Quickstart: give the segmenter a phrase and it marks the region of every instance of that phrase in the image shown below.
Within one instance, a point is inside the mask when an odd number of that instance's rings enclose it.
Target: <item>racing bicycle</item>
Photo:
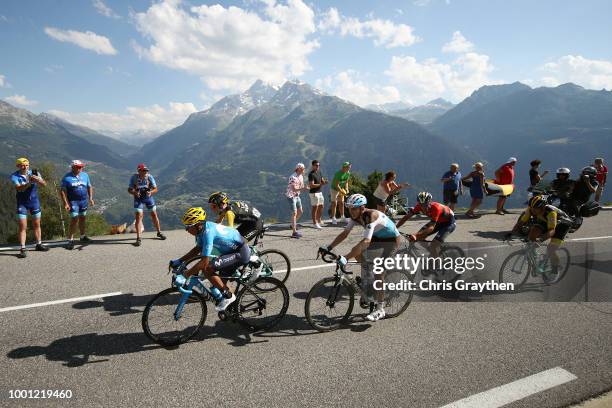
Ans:
[[[356,293],[362,293],[367,291],[366,286],[360,277],[353,277],[353,272],[346,270],[345,266],[336,263],[334,276],[324,278],[316,283],[308,293],[305,304],[305,316],[310,325],[315,329],[322,332],[334,330],[347,324],[354,306]],[[413,293],[406,288],[405,290],[385,290],[384,294],[386,318],[392,318],[400,315],[407,309],[413,297]],[[400,284],[411,280],[411,275],[403,270],[391,270],[386,272],[383,279],[386,284]],[[317,257],[321,256],[323,260],[328,263],[334,262],[340,257],[330,251],[320,248]],[[359,303],[360,305],[373,311],[375,305],[374,302]]]
[[[145,333],[152,341],[164,346],[174,346],[186,342],[196,334],[203,326],[207,317],[207,302],[214,302],[211,285],[203,276],[191,276],[184,287],[171,287],[160,292],[147,303],[142,316],[142,326]],[[243,273],[221,278],[234,287],[236,299],[226,310],[218,313],[219,320],[237,322],[252,331],[260,331],[269,329],[279,323],[286,313],[289,305],[289,294],[283,282],[273,277],[260,275],[267,268],[264,260],[260,264],[252,262],[241,268]],[[182,274],[203,257],[199,256],[191,259],[176,268],[168,268],[172,275],[172,284],[177,274]]]
[[[550,258],[547,252],[547,245],[538,242],[522,241],[526,243],[522,248],[510,254],[502,263],[499,274],[499,282],[512,283],[518,288],[525,284],[530,276],[535,278],[540,276],[545,284],[550,285],[559,282],[565,275],[569,269],[570,261],[570,255],[568,249],[562,247],[557,249],[557,253],[560,262],[556,273],[553,272]],[[512,235],[509,235],[505,241],[511,246],[511,241]]]
[[[439,258],[441,262],[440,268],[419,268],[420,273],[423,278],[427,278],[431,275],[436,282],[454,282],[461,274],[456,273],[452,267],[445,267],[446,263],[444,260],[451,258],[451,259],[464,258],[465,254],[464,250],[458,246],[449,245],[445,243],[442,243],[440,250]],[[432,241],[413,241],[409,239],[409,234],[404,233],[400,233],[405,239],[404,247],[396,252],[401,255],[406,254],[412,258],[417,258],[427,256],[429,256],[429,252],[424,252],[417,248],[417,242],[424,244],[430,243]],[[418,273],[414,270],[414,274]]]

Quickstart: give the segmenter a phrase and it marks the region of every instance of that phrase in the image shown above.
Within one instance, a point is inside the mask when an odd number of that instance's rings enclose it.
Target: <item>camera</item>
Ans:
[[[147,187],[145,187],[138,190],[138,197],[141,201],[142,200],[147,198],[147,194],[151,189]]]
[[[37,176],[35,177],[40,177],[40,173],[38,169],[33,169],[32,171],[32,175]]]

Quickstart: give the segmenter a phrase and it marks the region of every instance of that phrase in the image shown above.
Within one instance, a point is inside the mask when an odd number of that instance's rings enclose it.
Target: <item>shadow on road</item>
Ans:
[[[478,237],[488,239],[499,241],[504,241],[507,239],[505,238],[509,231],[468,231],[472,234],[473,234]]]

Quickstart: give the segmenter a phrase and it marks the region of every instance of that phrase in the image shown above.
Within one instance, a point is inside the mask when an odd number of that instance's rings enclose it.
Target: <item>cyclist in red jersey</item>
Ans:
[[[448,236],[455,230],[456,226],[455,217],[453,211],[448,207],[437,202],[432,202],[432,195],[428,192],[420,192],[417,196],[417,204],[414,208],[410,208],[408,212],[396,225],[398,229],[409,219],[416,214],[421,213],[430,217],[430,221],[425,225],[415,234],[410,234],[409,239],[413,241],[423,241],[430,235],[437,233],[430,245],[429,249],[433,257],[439,256],[441,245]]]

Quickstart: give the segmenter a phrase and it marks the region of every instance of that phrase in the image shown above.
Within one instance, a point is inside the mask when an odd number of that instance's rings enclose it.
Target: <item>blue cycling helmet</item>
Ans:
[[[350,208],[356,208],[367,205],[367,200],[365,196],[361,194],[353,194],[348,198],[346,202],[346,206]]]

